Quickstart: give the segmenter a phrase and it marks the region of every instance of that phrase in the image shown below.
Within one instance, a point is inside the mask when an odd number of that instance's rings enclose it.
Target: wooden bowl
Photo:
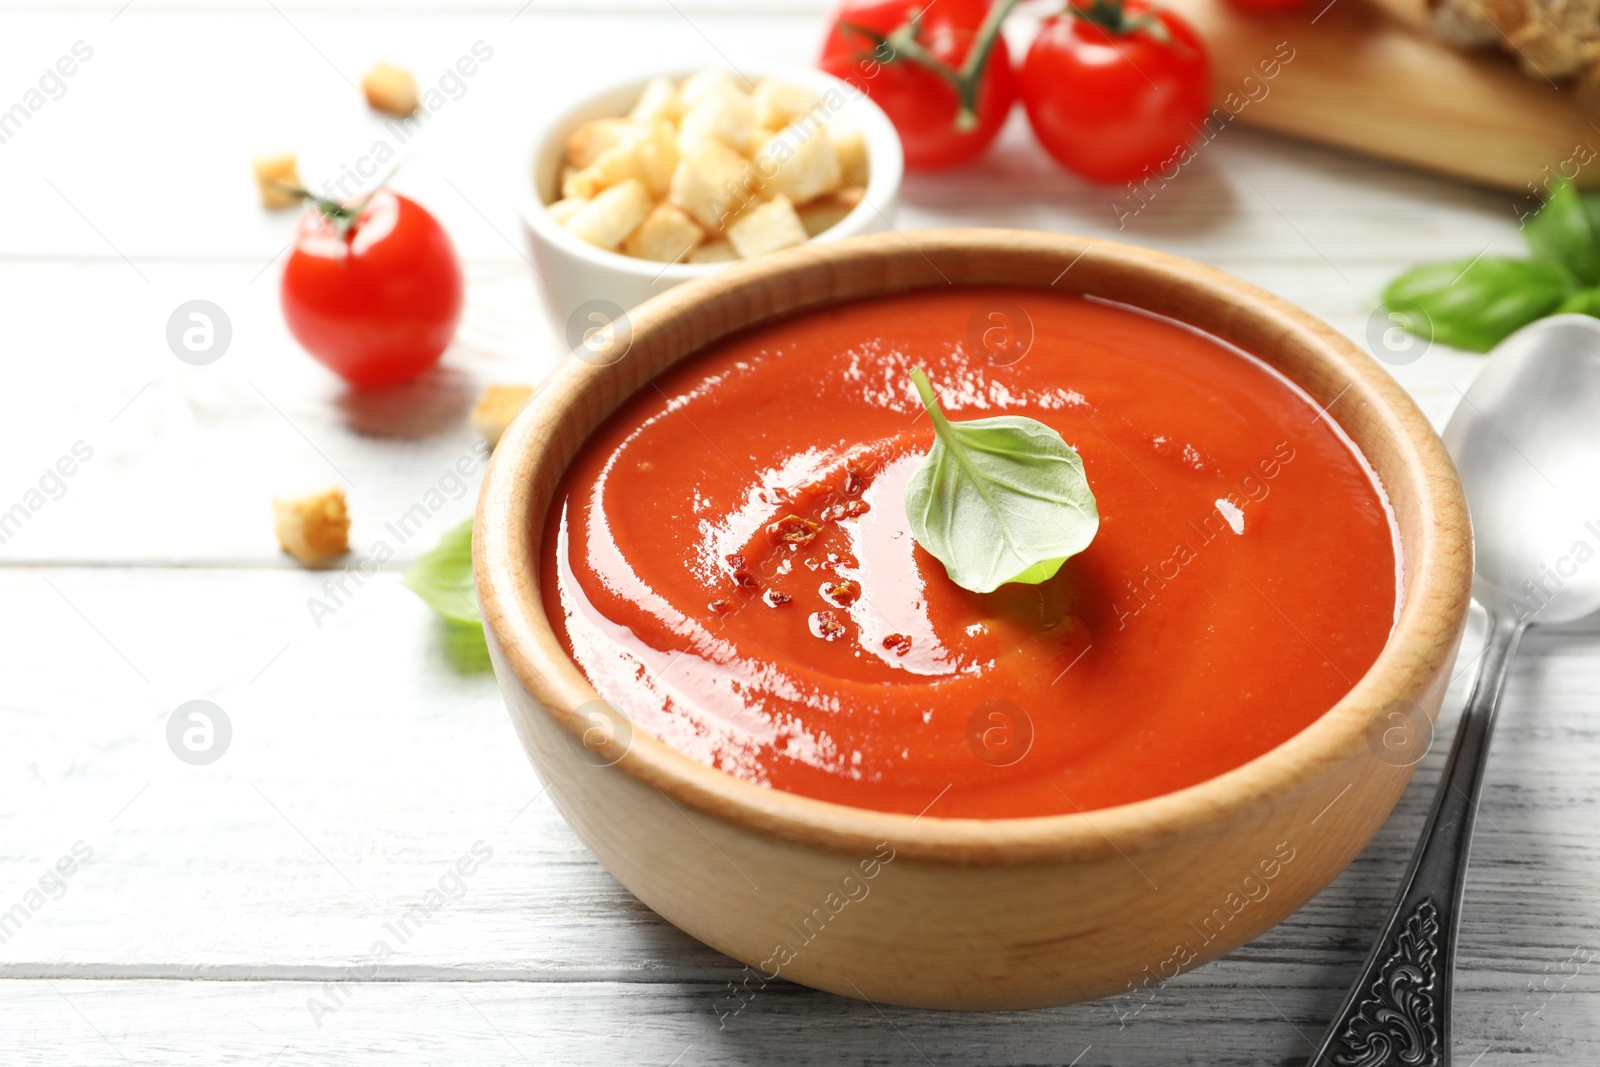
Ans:
[[[631,313],[631,349],[609,367],[569,360],[500,441],[485,481],[476,526],[476,577],[496,671],[518,733],[557,807],[609,871],[644,903],[692,936],[748,965],[737,991],[715,1001],[728,1014],[777,977],[880,1003],[954,1009],[1014,1009],[1053,1005],[1154,985],[1249,941],[1294,911],[1345,867],[1382,823],[1410,777],[1413,760],[1384,749],[1396,714],[1437,715],[1467,613],[1473,565],[1465,502],[1446,450],[1409,398],[1378,365],[1330,327],[1258,288],[1194,262],[1123,244],[1036,232],[952,230],[862,237],[798,249],[742,264],[657,296]],[[1378,660],[1343,699],[1294,738],[1233,771],[1174,793],[1085,814],[994,820],[915,817],[840,806],[747,783],[691,759],[595,710],[597,694],[559,645],[543,610],[537,561],[552,490],[584,440],[626,397],[678,360],[729,333],[785,314],[853,298],[954,283],[995,283],[1088,293],[1170,316],[1253,353],[1294,380],[1343,427],[1374,467],[1393,505],[1405,564],[1399,620]]]

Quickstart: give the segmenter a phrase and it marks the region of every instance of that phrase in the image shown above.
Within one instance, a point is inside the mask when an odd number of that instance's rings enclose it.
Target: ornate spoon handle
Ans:
[[[1449,1067],[1452,971],[1461,900],[1475,815],[1499,698],[1526,624],[1491,611],[1488,637],[1477,681],[1463,711],[1429,817],[1385,927],[1308,1067]]]

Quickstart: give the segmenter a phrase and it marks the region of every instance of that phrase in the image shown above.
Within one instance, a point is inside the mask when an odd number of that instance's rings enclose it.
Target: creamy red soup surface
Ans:
[[[1090,810],[1169,793],[1237,767],[1288,739],[1329,709],[1375,661],[1394,623],[1399,573],[1390,512],[1369,468],[1328,416],[1266,365],[1188,327],[1132,308],[1045,289],[953,287],[875,298],[799,315],[716,342],[644,387],[589,438],[557,489],[541,557],[544,604],[562,643],[599,693],[640,729],[694,759],[756,784],[860,808],[948,817],[1022,817]],[[1047,423],[1080,453],[1102,518],[1095,541],[1046,582],[980,594],[961,589],[911,536],[903,502],[906,483],[934,436],[907,374],[923,366],[953,421],[1016,413]],[[980,337],[988,321],[1012,333]]]

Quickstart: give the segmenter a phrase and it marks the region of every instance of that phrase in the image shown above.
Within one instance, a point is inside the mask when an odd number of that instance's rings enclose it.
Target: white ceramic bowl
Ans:
[[[711,273],[729,264],[668,264],[626,256],[590,245],[558,225],[545,209],[556,197],[565,141],[580,125],[598,118],[626,115],[652,77],[663,76],[679,81],[696,71],[679,69],[648,73],[598,92],[562,113],[536,134],[521,184],[520,211],[544,308],[555,331],[572,348],[595,319],[575,313],[589,301],[607,301],[624,311],[682,282]],[[862,202],[839,223],[811,240],[826,241],[889,229],[897,203],[903,172],[903,154],[898,136],[886,115],[857,89],[819,70],[795,66],[745,66],[742,73],[751,79],[777,78],[808,87],[825,100],[829,120],[861,130],[867,143],[869,176]]]

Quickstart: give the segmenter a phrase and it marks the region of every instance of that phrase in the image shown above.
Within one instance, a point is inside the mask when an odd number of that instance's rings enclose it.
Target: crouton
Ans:
[[[562,196],[592,198],[603,190],[630,179],[640,181],[656,196],[665,196],[678,161],[678,145],[670,123],[638,124],[633,131],[606,149],[585,168],[566,177],[562,185]]]
[[[700,245],[691,251],[687,261],[696,264],[734,262],[740,257],[729,241],[725,239],[720,239]]]
[[[629,115],[630,119],[641,122],[676,121],[681,113],[680,99],[677,90],[669,78],[657,77],[649,82]]]
[[[639,124],[626,119],[612,118],[602,118],[584,124],[568,136],[565,145],[565,161],[567,165],[580,170],[592,164],[603,152],[640,129]]]
[[[298,173],[296,156],[291,152],[258,158],[254,161],[253,168],[263,207],[273,211],[298,205],[301,198],[289,190],[302,188],[302,181]]]
[[[678,138],[670,122],[659,121],[648,125],[646,129],[631,145],[634,174],[657,198],[667,195],[679,158]]]
[[[523,409],[534,394],[533,386],[494,383],[487,386],[470,412],[470,422],[475,431],[493,448],[498,442],[509,425]]]
[[[859,129],[847,128],[830,128],[829,133],[841,171],[841,181],[848,186],[865,187],[869,179],[868,153],[865,137]]]
[[[638,180],[629,179],[605,190],[579,208],[564,224],[567,229],[582,239],[604,249],[615,250],[655,207],[649,190]]]
[[[361,87],[370,107],[379,111],[402,117],[412,115],[419,107],[419,96],[415,80],[409,71],[380,60],[362,80]]]
[[[802,244],[807,240],[807,234],[791,202],[786,196],[780,194],[767,202],[753,206],[730,224],[727,231],[728,240],[742,259]]]
[[[545,206],[546,213],[558,224],[564,225],[575,213],[589,201],[583,198],[572,197],[561,199]]]
[[[841,184],[841,169],[832,140],[814,120],[804,120],[788,126],[767,140],[756,156],[755,163],[766,189],[785,195],[795,204],[801,204],[836,190]]]
[[[718,83],[683,113],[679,127],[681,136],[692,141],[706,136],[713,137],[741,153],[747,153],[753,148],[757,131],[754,106],[750,97],[728,83]]]
[[[622,250],[626,255],[668,263],[679,261],[703,239],[704,231],[680,209],[668,203],[662,203],[657,206],[623,244]]]
[[[707,230],[719,230],[745,207],[759,197],[760,181],[752,165],[735,151],[715,139],[707,138],[697,142],[680,140],[681,157],[669,186],[668,199]]]
[[[311,565],[327,561],[348,551],[348,533],[350,525],[343,489],[335,486],[321,493],[293,499],[273,499],[275,533],[282,549],[301,563]]]
[[[718,263],[797,243],[833,227],[855,207],[868,177],[867,142],[857,129],[834,129],[819,94],[806,86],[771,78],[756,84],[728,72],[708,69],[678,82],[660,76],[647,81],[626,116],[599,118],[579,125],[565,140],[557,189],[546,209],[551,218],[581,238],[600,247],[656,262]],[[731,238],[729,229],[764,204],[770,205]]]
[[[677,93],[680,109],[680,114],[699,102],[701,98],[721,84],[738,88],[730,74],[722,70],[710,69],[697,72],[687,77],[679,87]]]
[[[804,87],[774,79],[765,79],[757,85],[752,95],[756,124],[764,130],[775,131],[786,127],[795,119],[811,111],[820,105],[820,98],[812,91]]]

